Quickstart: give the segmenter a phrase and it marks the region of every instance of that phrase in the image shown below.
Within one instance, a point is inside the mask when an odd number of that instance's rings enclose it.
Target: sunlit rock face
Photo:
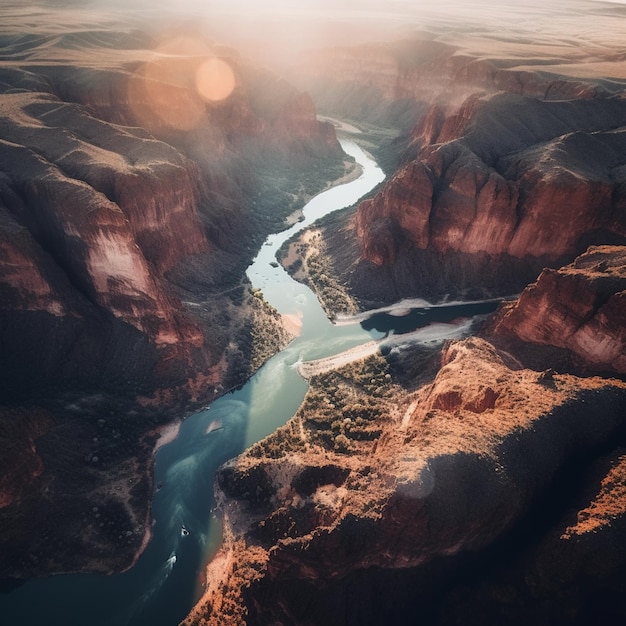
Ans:
[[[440,255],[444,264],[446,254],[485,255],[486,264],[501,261],[506,268],[507,258],[513,259],[510,265],[524,261],[538,270],[544,263],[556,263],[583,251],[591,241],[624,241],[626,230],[621,214],[624,203],[624,181],[622,173],[626,143],[623,126],[626,122],[626,107],[621,100],[600,99],[565,102],[544,102],[507,95],[470,99],[452,121],[447,117],[438,132],[432,127],[437,109],[423,122],[416,139],[420,146],[417,157],[399,169],[376,197],[363,203],[356,214],[354,225],[364,259],[378,266],[393,265],[403,248],[428,251]],[[521,283],[508,285],[511,290],[522,287]],[[482,281],[478,268],[475,285]]]
[[[490,324],[490,331],[497,335],[514,337],[526,343],[541,345],[551,345],[565,349],[574,354],[581,366],[589,370],[626,373],[626,283],[624,279],[626,260],[626,249],[622,247],[601,246],[591,248],[571,264],[556,270],[545,269],[536,282],[526,288],[518,300],[504,307]]]
[[[626,398],[623,383],[555,375],[548,389],[539,373],[517,367],[486,343],[474,340],[452,345],[442,356],[442,368],[432,383],[421,388],[412,398],[399,398],[403,416],[381,415],[382,436],[366,444],[357,442],[348,455],[322,445],[300,416],[275,442],[270,436],[264,447],[283,451],[267,456],[254,449],[220,471],[218,483],[224,514],[226,544],[208,568],[206,593],[185,624],[322,623],[349,623],[382,624],[392,616],[394,623],[411,624],[420,611],[430,616],[443,608],[434,598],[476,558],[496,541],[505,541],[516,522],[529,515],[543,521],[541,509],[535,509],[560,467],[613,436],[621,421],[621,408]],[[467,601],[467,607],[482,596],[478,594]]]
[[[454,8],[455,19],[445,8],[425,10],[419,30],[392,41],[327,48],[306,54],[294,75],[309,88],[325,113],[341,112],[350,117],[397,128],[401,136],[382,153],[390,178],[376,196],[363,202],[346,228],[359,244],[348,249],[329,233],[328,249],[349,293],[366,308],[408,297],[435,299],[517,293],[545,267],[568,263],[591,244],[624,243],[626,235],[623,219],[624,191],[624,66],[616,57],[617,25],[624,14],[623,6],[577,5],[568,12],[564,4],[544,9],[533,3],[517,9]],[[557,42],[552,35],[557,19],[568,39]],[[401,154],[396,163],[388,156],[392,146]],[[595,26],[590,30],[582,25],[585,19]],[[608,42],[600,54],[600,41]]]
[[[27,320],[42,313],[49,317],[33,326],[32,343],[44,342],[50,352],[31,374],[83,387],[90,377],[100,385],[99,370],[127,370],[128,384],[147,396],[166,387],[189,388],[189,397],[199,402],[197,375],[211,383],[202,393],[207,400],[228,383],[224,376],[246,376],[243,372],[228,374],[230,359],[226,352],[244,317],[252,315],[244,288],[233,290],[253,253],[252,245],[278,226],[293,209],[294,197],[283,190],[287,179],[305,174],[312,179],[302,197],[323,186],[326,163],[341,164],[341,153],[332,124],[318,122],[311,98],[228,48],[207,43],[196,28],[171,28],[104,13],[50,8],[49,12],[8,11],[2,30],[7,54],[0,67],[0,89],[2,246],[3,312],[13,330],[31,325]],[[136,364],[144,360],[146,372],[140,375],[125,351],[108,353],[100,368],[83,366],[118,333],[134,337]],[[20,356],[7,373],[13,381],[22,378],[20,368],[28,359]],[[217,309],[225,324],[215,325],[211,317]],[[17,339],[9,339],[12,349],[17,350]],[[48,337],[57,336],[56,348]]]
[[[77,106],[65,104],[50,95],[27,93],[3,94],[0,107],[3,142],[0,151],[3,249],[2,266],[3,317],[7,326],[4,377],[7,393],[19,397],[29,388],[61,383],[65,375],[69,391],[71,379],[80,389],[99,368],[122,367],[122,362],[101,363],[75,378],[71,372],[91,360],[98,364],[97,352],[106,345],[106,336],[116,327],[130,326],[124,333],[136,334],[136,341],[144,344],[146,369],[159,358],[154,350],[172,345],[187,353],[204,345],[202,334],[164,279],[164,273],[186,257],[210,250],[198,211],[199,172],[180,152],[138,130],[115,127],[96,119]],[[44,358],[26,366],[37,345],[43,349]],[[78,363],[68,364],[68,349]],[[128,387],[139,373],[129,373]],[[80,336],[91,337],[86,343],[75,341]],[[133,361],[141,363],[139,353]]]
[[[623,248],[597,246],[559,272],[549,270],[515,302],[502,308],[483,337],[451,342],[440,351],[414,346],[388,355],[389,372],[367,361],[312,379],[308,396],[290,423],[219,470],[216,486],[224,524],[225,544],[207,569],[205,594],[184,624],[495,624],[586,624],[599,618],[623,622],[626,612],[618,591],[625,585],[624,420],[626,389],[623,379]],[[362,203],[353,220],[325,235],[335,268],[357,295],[388,301],[407,295],[457,296],[463,288],[489,287],[495,292],[521,289],[546,265],[570,261],[592,242],[623,242],[623,129],[626,123],[623,100],[609,96],[608,89],[623,95],[623,62],[615,80],[577,78],[581,65],[555,77],[539,69],[553,58],[544,44],[533,52],[509,33],[466,29],[474,53],[444,44],[446,27],[433,36],[435,43],[403,46],[404,60],[386,44],[334,50],[311,59],[311,74],[320,78],[316,95],[330,111],[351,111],[354,118],[406,122],[393,114],[392,102],[424,99],[431,108],[412,130],[402,165],[375,197]],[[499,43],[515,47],[515,54],[498,59]],[[555,73],[569,62],[566,51],[549,69]],[[585,48],[574,61],[587,60]]]
[[[157,345],[183,340],[184,324],[179,327],[175,318],[176,305],[166,292],[159,276],[187,255],[206,251],[208,247],[197,209],[198,177],[194,169],[182,155],[165,144],[104,124],[71,105],[65,105],[49,97],[31,94],[4,95],[2,106],[3,145],[0,154],[1,166],[5,176],[4,195],[14,219],[29,229],[41,250],[38,256],[41,263],[43,250],[57,262],[69,281],[100,307],[144,333]],[[10,285],[18,290],[21,299],[28,300],[27,286],[19,271],[14,271]],[[199,334],[188,321],[186,330],[200,340]]]

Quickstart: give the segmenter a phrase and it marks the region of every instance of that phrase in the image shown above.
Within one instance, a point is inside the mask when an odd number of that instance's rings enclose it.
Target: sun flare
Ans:
[[[205,99],[212,102],[222,101],[229,97],[234,90],[236,85],[236,80],[234,72],[229,63],[222,59],[214,57],[206,60],[199,66],[196,72],[196,88],[198,93]]]

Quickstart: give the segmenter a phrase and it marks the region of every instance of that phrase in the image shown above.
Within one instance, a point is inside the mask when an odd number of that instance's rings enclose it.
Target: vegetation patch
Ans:
[[[369,445],[381,435],[383,422],[395,413],[399,393],[404,395],[404,391],[392,383],[387,362],[381,355],[373,355],[361,361],[356,361],[337,370],[314,376],[311,380],[311,386],[297,414],[311,441],[327,449],[342,453],[347,453]]]
[[[358,311],[358,306],[354,299],[349,295],[333,269],[331,257],[326,253],[326,246],[319,228],[306,231],[304,235],[290,243],[287,248],[281,251],[282,260],[286,270],[293,278],[302,282],[311,288],[316,294],[325,313],[332,319],[339,314],[351,315]]]

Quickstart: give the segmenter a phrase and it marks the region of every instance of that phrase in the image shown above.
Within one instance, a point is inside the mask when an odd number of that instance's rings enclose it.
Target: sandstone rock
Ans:
[[[8,480],[0,488],[1,578],[84,570],[107,572],[127,568],[142,549],[150,517],[152,456],[158,428],[172,418],[179,419],[245,379],[290,338],[277,316],[250,295],[242,276],[258,242],[279,226],[297,203],[324,186],[344,160],[332,126],[318,121],[311,98],[228,50],[217,50],[195,37],[180,37],[157,51],[148,22],[138,31],[111,14],[48,6],[26,23],[12,7],[3,8],[0,98],[0,437],[14,438],[14,447],[0,458],[0,473]],[[230,98],[200,97],[196,73],[211,59],[231,68],[233,83]],[[122,545],[93,519],[81,527],[82,514],[94,504],[106,502],[106,513],[127,539]],[[307,190],[290,196],[279,187],[306,174]],[[103,414],[116,424],[99,428]],[[280,177],[275,174],[283,162],[290,165]]]
[[[543,101],[506,94],[469,97],[457,111],[445,117],[437,103],[414,130],[410,156],[373,198],[363,201],[353,216],[346,216],[340,227],[322,231],[336,281],[345,288],[348,297],[365,307],[378,307],[404,298],[421,297],[435,302],[446,298],[483,298],[517,293],[546,266],[556,267],[570,261],[593,243],[621,243],[626,241],[626,223],[624,219],[624,169],[626,108],[622,99],[602,98],[561,101]]]
[[[387,124],[409,130],[422,108],[408,105],[417,102],[437,104],[451,113],[472,94],[502,92],[546,100],[591,99],[609,92],[601,76],[591,76],[583,71],[579,78],[573,73],[559,73],[564,59],[555,49],[553,73],[543,70],[551,55],[544,49],[537,55],[536,33],[520,31],[514,43],[492,33],[484,40],[482,31],[471,35],[446,21],[435,38],[429,28],[398,41],[332,47],[303,54],[296,71],[292,71],[290,79],[315,95],[315,100],[326,110],[336,111],[346,117]],[[446,124],[446,134],[464,123],[462,115],[454,115]],[[441,121],[435,126],[442,129]]]
[[[344,244],[329,244],[330,255],[341,260],[336,264],[337,280],[343,280],[348,296],[369,307],[406,297],[442,298],[473,292],[476,297],[517,293],[544,265],[556,267],[571,260],[593,243],[623,243],[626,239],[623,212],[623,129],[626,122],[622,80],[607,83],[600,73],[585,72],[582,64],[588,53],[582,46],[573,61],[571,51],[538,49],[535,35],[523,27],[513,41],[493,32],[485,40],[481,28],[468,27],[470,34],[446,23],[435,39],[429,29],[407,40],[329,49],[306,56],[298,69],[300,84],[309,86],[327,111],[345,112],[351,101],[353,109],[346,114],[355,119],[381,119],[403,133],[397,144],[407,141],[399,166],[378,194],[362,203],[352,222],[345,221],[351,235],[358,237],[359,249],[350,248],[350,260]],[[405,100],[415,103],[411,125],[403,115]],[[446,276],[442,286],[426,275],[432,272]],[[502,284],[495,285],[491,275],[496,267]]]
[[[569,265],[557,270],[544,270],[536,282],[525,289],[518,300],[502,308],[491,323],[489,332],[497,336],[514,337],[526,343],[555,346],[566,349],[573,354],[580,365],[587,370],[626,373],[626,317],[624,269],[626,265],[626,251],[624,247],[612,246],[598,246],[591,248]]]
[[[402,164],[375,196],[362,202],[354,215],[346,216],[340,226],[322,231],[334,271],[333,278],[343,285],[349,298],[371,308],[412,296],[437,301],[447,298],[483,298],[519,292],[544,266],[556,267],[571,260],[593,243],[619,243],[626,240],[626,228],[623,218],[623,174],[624,134],[619,127],[626,119],[623,101],[608,99],[544,102],[508,95],[470,98],[458,113],[435,134],[441,110],[436,105],[414,132],[414,146],[418,146],[417,156]]]
[[[526,367],[533,341],[574,352],[589,373],[611,370],[622,374],[624,307],[621,295],[626,270],[623,247],[599,245],[558,271],[548,270],[514,302],[501,307],[482,337],[446,343],[435,365],[422,355],[419,367],[405,362],[411,351],[388,355],[388,371],[376,359],[313,378],[306,399],[290,423],[219,470],[217,486],[225,533],[223,548],[208,568],[206,593],[184,624],[302,623],[414,623],[416,615],[426,615],[432,623],[453,624],[469,612],[483,623],[582,623],[595,612],[621,619],[625,612],[619,601],[601,601],[623,584],[623,558],[613,549],[624,544],[623,427],[626,386],[623,380],[558,372],[562,362],[533,359],[533,369]],[[377,604],[365,599],[376,589],[385,595]],[[357,587],[362,591],[358,601],[351,595]]]
[[[184,338],[199,345],[200,333],[191,323],[182,321],[180,304],[176,305],[160,280],[152,275],[149,260],[164,270],[182,258],[179,235],[187,236],[190,254],[207,249],[196,207],[195,182],[185,170],[185,159],[167,146],[150,146],[151,142],[111,128],[104,143],[96,139],[106,127],[71,107],[69,112],[57,101],[28,94],[3,97],[3,133],[6,138],[0,152],[1,165],[14,198],[21,199],[10,204],[15,216],[33,232],[39,243],[57,261],[73,283],[101,307],[146,334],[157,344],[172,344]],[[124,145],[130,154],[140,152],[144,143],[155,161],[148,161],[145,156],[133,167],[118,153],[110,150],[116,132],[120,136],[118,150]],[[161,263],[149,233],[161,233],[164,257]],[[156,179],[162,187],[161,193],[144,200],[146,190],[153,187]],[[57,139],[55,129],[59,122],[66,126]],[[85,140],[90,134],[95,137],[95,145]],[[84,139],[70,135],[73,127]],[[85,181],[80,179],[81,170],[86,173]],[[168,186],[163,173],[170,177]],[[37,152],[30,146],[37,143]],[[139,184],[126,181],[137,179]]]
[[[581,252],[581,241],[590,233],[604,231],[605,236],[624,237],[626,232],[614,216],[622,201],[620,173],[623,133],[613,130],[615,124],[626,122],[626,108],[611,100],[580,101],[565,103],[545,103],[502,96],[484,99],[471,98],[457,115],[446,119],[434,145],[423,148],[415,161],[404,166],[378,195],[359,210],[356,221],[364,258],[380,264],[380,256],[370,257],[376,235],[368,236],[367,224],[380,216],[391,218],[407,235],[403,238],[419,248],[432,248],[440,252],[454,250],[470,254],[484,252],[491,256],[546,257],[554,260]],[[589,154],[598,154],[592,169]],[[388,262],[396,256],[392,250]],[[568,129],[577,131],[573,136]]]
[[[356,233],[363,242],[368,258],[377,265],[393,262],[400,243],[399,236],[403,233],[407,233],[413,243],[420,248],[428,247],[429,239],[428,221],[433,188],[429,171],[423,164],[417,163],[412,166],[408,166],[394,176],[394,182],[385,196],[385,208],[380,212],[380,206],[371,200],[363,201],[361,209],[355,220]]]
[[[369,365],[315,381],[308,397],[288,425],[222,468],[216,485],[225,527],[224,546],[208,568],[206,593],[184,624],[413,624],[418,622],[446,624],[580,624],[603,620],[623,621],[626,611],[617,596],[624,583],[623,451],[610,453],[614,466],[606,468],[606,454],[621,444],[626,388],[622,379],[574,376],[563,352],[573,351],[588,374],[609,370],[623,375],[623,266],[621,249],[595,248],[564,271],[548,270],[518,301],[502,309],[487,340],[475,338],[446,345],[435,373],[426,367],[405,387],[365,388]],[[496,289],[523,287],[531,269],[572,259],[592,242],[624,242],[622,129],[626,123],[624,100],[608,98],[599,80],[559,77],[519,66],[519,58],[496,59],[490,47],[481,54],[441,42],[394,48],[385,44],[332,50],[311,60],[310,74],[331,78],[317,87],[340,111],[346,93],[365,93],[354,109],[381,111],[373,103],[410,97],[435,105],[412,132],[411,157],[373,199],[365,200],[340,235],[326,233],[328,249],[335,245],[333,263],[357,297],[377,294],[383,301],[409,295],[449,296],[460,285],[487,285],[494,267],[505,270]],[[536,353],[528,341],[543,343],[548,351]],[[599,486],[589,499],[589,484],[600,475]],[[346,240],[346,233],[358,236],[359,250]],[[515,39],[516,55],[527,42]]]
[[[256,241],[283,222],[280,210],[289,212],[293,196],[264,194],[273,185],[277,187],[273,158],[293,165],[284,176],[299,176],[314,166],[321,179],[305,190],[322,184],[328,160],[342,161],[333,126],[318,121],[311,98],[229,49],[210,46],[196,34],[178,33],[160,42],[156,49],[150,23],[141,32],[97,11],[93,15],[96,30],[74,33],[73,8],[44,11],[25,27],[9,10],[3,35],[8,55],[15,45],[18,56],[0,64],[0,124],[2,136],[0,192],[4,223],[12,226],[3,232],[5,292],[15,298],[3,300],[3,313],[15,331],[40,311],[53,316],[40,318],[41,333],[60,338],[48,360],[65,372],[69,337],[88,335],[82,348],[93,361],[93,347],[106,345],[108,335],[137,333],[148,372],[134,381],[140,394],[160,394],[163,388],[188,388],[197,403],[199,380],[216,382],[204,390],[206,401],[234,375],[225,359],[226,338],[245,325],[235,305],[246,288],[235,290]],[[233,74],[233,90],[223,99],[202,97],[197,78],[207,58],[217,60]],[[207,313],[215,307],[226,324],[219,329]],[[18,261],[30,267],[29,276],[16,270]],[[109,364],[108,371],[128,368],[126,362]],[[68,21],[61,34],[50,24]],[[248,309],[255,326],[262,316]],[[15,228],[22,234],[19,240],[10,241]]]

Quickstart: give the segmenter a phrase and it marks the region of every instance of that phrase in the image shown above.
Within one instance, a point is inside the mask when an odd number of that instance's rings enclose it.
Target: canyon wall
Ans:
[[[554,259],[577,252],[583,237],[600,230],[608,237],[623,238],[625,233],[620,213],[624,185],[621,175],[626,107],[621,99],[601,99],[559,102],[531,100],[506,94],[469,99],[457,114],[442,120],[439,132],[434,131],[428,116],[414,138],[421,145],[419,156],[398,171],[379,195],[361,206],[356,219],[357,234],[361,239],[365,257],[379,265],[393,260],[394,246],[385,253],[374,253],[377,238],[368,238],[368,225],[377,219],[389,222],[389,233],[395,228],[413,245],[444,253],[453,250],[469,254],[483,252],[493,256],[506,254],[516,258],[527,256]]]
[[[365,122],[395,125],[406,132],[415,124],[415,116],[424,113],[424,107],[436,102],[450,110],[457,109],[470,95],[502,92],[546,100],[565,100],[585,98],[611,93],[612,86],[603,82],[565,75],[554,68],[542,71],[551,61],[557,66],[567,57],[563,50],[555,47],[551,50],[536,41],[536,34],[527,39],[522,35],[508,41],[475,25],[477,33],[463,33],[458,25],[431,26],[417,30],[405,38],[344,47],[336,46],[303,53],[289,78],[311,92],[321,110]]]
[[[502,339],[508,337],[511,341],[540,346],[553,346],[561,349],[571,355],[572,367],[579,363],[580,367],[620,375],[626,374],[626,318],[626,308],[624,301],[626,294],[626,285],[623,281],[625,260],[623,247],[599,246],[592,247],[572,263],[557,270],[545,269],[536,281],[525,289],[517,301],[503,305],[498,313],[490,322],[488,332]]]
[[[357,268],[349,287],[366,300],[385,296],[364,291],[368,282],[379,283],[391,277],[387,299],[399,294],[441,298],[447,292],[458,293],[471,288],[490,294],[514,293],[522,288],[544,265],[556,266],[582,252],[590,243],[623,242],[626,234],[623,212],[624,196],[623,162],[626,107],[620,98],[549,102],[504,94],[470,99],[456,116],[441,119],[441,129],[434,131],[428,117],[415,135],[420,147],[417,157],[400,168],[374,198],[362,202],[350,227],[358,241],[359,259],[352,259]],[[430,273],[452,274],[443,289],[419,270],[427,261],[433,266]],[[457,258],[467,260],[465,273],[453,266]],[[499,274],[501,285],[495,284],[493,273]],[[413,277],[406,276],[413,264]]]
[[[434,300],[459,297],[474,298],[517,293],[546,266],[557,267],[570,261],[592,244],[623,243],[626,239],[624,215],[624,168],[626,113],[624,94],[624,68],[612,43],[599,53],[600,30],[589,31],[589,46],[581,38],[579,26],[581,14],[612,32],[609,10],[577,7],[572,16],[561,16],[571,39],[548,45],[546,15],[530,6],[526,22],[517,25],[513,35],[502,22],[504,35],[489,22],[503,18],[497,12],[481,26],[477,16],[468,16],[464,28],[442,16],[426,15],[424,28],[401,40],[318,50],[305,55],[297,72],[301,85],[307,85],[326,113],[342,113],[351,119],[395,127],[399,137],[376,154],[392,165],[386,184],[339,225],[324,234],[330,278],[344,284],[348,297],[365,309],[412,296]],[[535,16],[543,30],[539,35],[531,24]]]
[[[311,268],[334,287],[343,283],[347,301],[366,309],[412,296],[436,300],[522,293],[516,300],[503,304],[479,336],[434,346],[407,342],[380,355],[314,376],[302,406],[287,424],[217,471],[216,488],[224,530],[224,544],[207,569],[205,593],[183,624],[263,624],[577,624],[624,620],[626,613],[619,591],[624,586],[624,405],[624,174],[624,65],[614,41],[601,53],[599,31],[585,30],[590,40],[583,44],[579,30],[566,41],[504,28],[501,32],[476,23],[454,28],[446,15],[444,24],[409,41],[315,51],[298,71],[326,113],[342,113],[353,120],[394,125],[406,134],[396,143],[400,164],[376,194],[342,216],[332,216],[290,244],[289,258],[300,280]],[[589,9],[604,24],[614,9]],[[323,301],[327,311],[338,313],[332,302]],[[304,279],[316,285],[312,270]]]

